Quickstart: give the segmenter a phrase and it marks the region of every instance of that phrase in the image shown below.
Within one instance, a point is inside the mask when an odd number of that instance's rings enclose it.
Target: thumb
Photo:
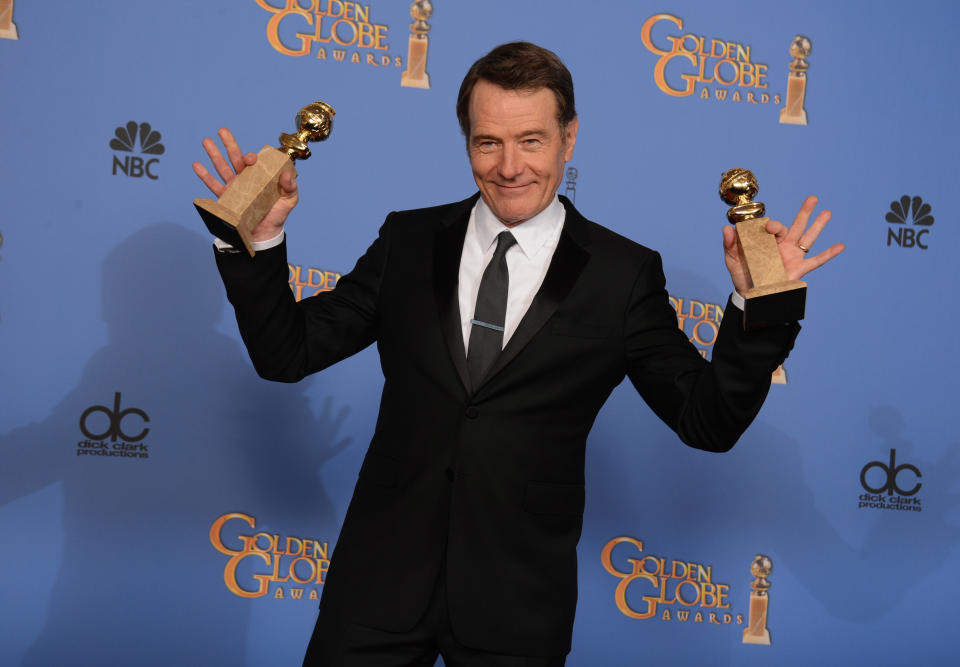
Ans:
[[[286,171],[281,174],[278,182],[282,192],[282,196],[287,197],[294,196],[297,192],[297,183],[295,177],[288,171]]]

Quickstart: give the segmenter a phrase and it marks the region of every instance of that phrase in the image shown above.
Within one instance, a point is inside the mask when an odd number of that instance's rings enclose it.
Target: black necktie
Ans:
[[[469,338],[467,358],[471,382],[474,389],[478,387],[502,350],[507,303],[509,276],[505,255],[508,249],[515,244],[516,240],[508,230],[498,234],[497,247],[482,276]]]

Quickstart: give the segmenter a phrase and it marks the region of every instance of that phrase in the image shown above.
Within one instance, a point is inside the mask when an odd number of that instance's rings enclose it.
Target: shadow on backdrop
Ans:
[[[59,481],[63,489],[62,520],[65,542],[62,565],[57,573],[23,572],[18,585],[29,586],[33,577],[55,577],[44,627],[25,659],[25,665],[84,664],[117,665],[244,664],[251,602],[229,593],[223,581],[227,557],[212,548],[208,535],[212,521],[226,512],[244,512],[257,518],[257,530],[333,541],[338,532],[331,503],[321,484],[320,469],[350,442],[337,436],[348,407],[335,412],[330,398],[315,414],[305,393],[311,384],[279,385],[258,379],[240,344],[216,330],[226,300],[215,270],[208,238],[164,222],[141,229],[111,251],[102,264],[102,311],[110,341],[86,363],[79,385],[54,407],[49,418],[0,436],[4,464],[0,506]],[[78,455],[81,414],[95,404],[111,409],[119,392],[121,411],[134,408],[144,413],[129,413],[121,423],[128,436],[150,428],[143,440],[149,459]],[[104,411],[88,416],[87,431],[103,432],[110,427]],[[315,615],[316,603],[304,600],[305,614]]]

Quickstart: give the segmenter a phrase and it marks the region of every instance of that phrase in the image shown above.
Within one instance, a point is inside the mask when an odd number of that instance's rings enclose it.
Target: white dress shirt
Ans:
[[[565,209],[555,195],[552,202],[536,216],[510,228],[498,220],[481,197],[471,212],[467,227],[460,264],[458,288],[459,308],[465,349],[467,349],[477,297],[483,273],[497,246],[496,240],[499,233],[509,230],[518,243],[508,249],[505,255],[509,274],[508,296],[503,341],[505,346],[532,302],[543,281],[559,240],[565,217]]]

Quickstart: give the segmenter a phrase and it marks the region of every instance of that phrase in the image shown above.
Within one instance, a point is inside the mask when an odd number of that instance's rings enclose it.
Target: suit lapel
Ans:
[[[471,210],[479,195],[475,195],[461,203],[466,204],[447,220],[441,222],[434,249],[434,287],[440,322],[451,360],[454,365],[465,390],[469,393],[471,387],[465,353],[461,320],[459,308],[458,284],[460,263],[466,230]]]
[[[543,282],[526,313],[504,349],[480,385],[485,384],[516,357],[539,331],[554,313],[573,287],[590,257],[590,253],[583,247],[587,240],[586,220],[581,216],[566,198],[561,196],[560,199],[566,209],[566,216],[563,230]]]

